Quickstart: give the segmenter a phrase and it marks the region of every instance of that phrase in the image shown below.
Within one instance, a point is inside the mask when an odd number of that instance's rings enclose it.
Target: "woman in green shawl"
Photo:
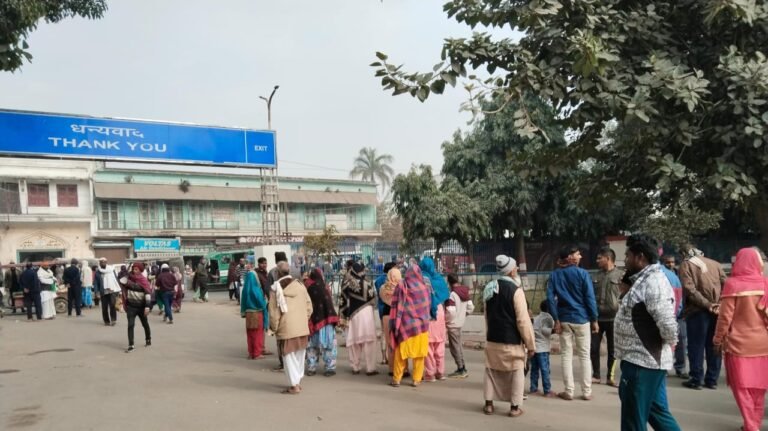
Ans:
[[[248,264],[248,270],[244,276],[245,281],[241,296],[241,316],[246,319],[246,330],[249,359],[261,359],[264,347],[264,331],[268,324],[268,314],[266,300],[257,277],[250,264]]]

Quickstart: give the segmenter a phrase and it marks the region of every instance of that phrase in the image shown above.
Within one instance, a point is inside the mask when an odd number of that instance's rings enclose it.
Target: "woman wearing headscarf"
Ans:
[[[150,328],[147,317],[150,311],[151,295],[152,289],[149,281],[143,273],[144,269],[144,263],[137,262],[133,264],[130,274],[126,278],[120,277],[120,280],[126,280],[123,290],[123,301],[128,321],[128,337],[129,345],[125,353],[129,353],[135,350],[134,343],[134,330],[136,317],[140,318],[145,334],[146,347],[151,346],[151,335]]]
[[[445,311],[444,303],[449,299],[450,293],[447,283],[443,277],[437,272],[433,259],[425,256],[419,264],[420,268],[424,275],[424,279],[431,288],[431,298],[430,313],[433,320],[430,321],[429,336],[429,352],[425,364],[425,371],[424,382],[434,382],[437,380],[445,380],[445,350],[446,334]]]
[[[720,299],[719,314],[713,342],[716,350],[725,352],[725,365],[727,373],[727,380],[742,415],[744,431],[756,431],[760,429],[763,421],[765,396],[768,384],[768,317],[766,310],[768,299],[766,292],[768,281],[763,273],[765,265],[764,256],[757,248],[743,248],[737,254],[732,268],[731,277],[726,280]]]
[[[305,283],[312,305],[313,311],[309,321],[310,335],[307,351],[307,375],[312,376],[316,374],[321,355],[325,366],[324,376],[329,377],[336,374],[337,342],[335,335],[335,327],[338,323],[339,319],[334,306],[330,290],[326,286],[322,270],[316,267],[310,273]]]
[[[361,362],[364,358],[366,366],[366,375],[371,376],[378,374],[376,370],[375,355],[376,334],[374,306],[376,299],[375,289],[365,277],[365,266],[359,262],[354,262],[343,280],[339,311],[344,319],[348,322],[346,341],[350,361],[354,374],[359,374]]]
[[[388,364],[392,376],[391,347],[389,343],[388,325],[391,299],[396,283],[387,287],[387,295],[385,303],[382,293],[382,287],[387,285],[388,273],[391,269],[395,267],[397,263],[389,262],[383,268],[383,273],[375,280],[374,284],[378,298],[377,302],[377,306],[382,329],[380,342],[382,351],[382,364]]]
[[[265,329],[269,324],[269,320],[266,300],[255,272],[251,271],[250,265],[244,276],[244,284],[242,292],[240,305],[241,309],[241,316],[245,319],[247,340],[249,359],[253,360],[262,358],[264,346],[264,333]]]
[[[176,313],[180,313],[181,306],[184,295],[184,276],[180,271],[179,267],[175,266],[173,268],[173,273],[176,278],[177,282],[175,294],[172,304],[173,312]]]
[[[393,292],[390,307],[389,331],[392,345],[394,349],[392,362],[393,366],[393,378],[390,385],[394,387],[399,387],[405,371],[407,360],[413,359],[413,387],[418,386],[423,379],[425,359],[428,354],[429,346],[429,334],[431,293],[425,283],[418,265],[412,265],[408,268],[404,281],[401,277]],[[388,273],[388,282],[397,279],[400,274],[399,268],[393,268]]]

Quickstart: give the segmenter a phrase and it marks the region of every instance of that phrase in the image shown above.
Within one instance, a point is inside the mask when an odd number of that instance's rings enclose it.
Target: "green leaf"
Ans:
[[[640,110],[635,110],[634,113],[635,117],[636,116],[642,120],[647,123],[651,120],[650,119],[644,111]]]
[[[388,58],[388,56],[381,52],[376,51],[376,57],[381,60],[384,61],[386,61]]]
[[[441,78],[453,87],[455,87],[456,83],[456,77],[453,73],[449,72],[445,72],[440,75]]]
[[[431,84],[430,89],[433,93],[438,94],[442,94],[444,91],[446,83],[443,79],[439,79],[437,80],[436,80]]]
[[[371,67],[379,67],[383,65],[379,62],[374,62],[369,65]]]
[[[417,97],[419,101],[424,102],[428,97],[430,92],[428,87],[424,86],[423,86],[418,89],[416,96]]]

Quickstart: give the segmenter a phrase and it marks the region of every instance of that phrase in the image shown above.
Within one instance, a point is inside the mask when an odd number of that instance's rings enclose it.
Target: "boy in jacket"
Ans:
[[[457,365],[457,370],[447,377],[461,379],[468,377],[468,373],[465,366],[461,336],[462,329],[466,320],[466,316],[474,311],[474,306],[470,296],[468,287],[460,284],[456,274],[449,274],[447,277],[451,292],[449,298],[446,302],[446,325],[450,351]]]

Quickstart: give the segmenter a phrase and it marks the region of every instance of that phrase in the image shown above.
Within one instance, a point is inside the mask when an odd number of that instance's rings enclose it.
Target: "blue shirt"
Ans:
[[[374,286],[376,290],[377,294],[377,305],[379,313],[380,318],[383,318],[385,315],[385,309],[386,305],[381,299],[380,295],[379,295],[381,287],[385,284],[387,278],[386,274],[381,274],[374,282]]]
[[[596,301],[593,287],[589,273],[585,270],[574,265],[554,270],[547,284],[547,297],[550,307],[550,313],[555,321],[560,321],[564,323],[581,324],[597,321],[598,314]]]
[[[684,298],[681,281],[677,275],[672,271],[667,268],[663,265],[661,265],[662,270],[669,282],[672,286],[675,297],[676,306],[675,311],[675,316],[679,319],[681,315],[684,303]]]

